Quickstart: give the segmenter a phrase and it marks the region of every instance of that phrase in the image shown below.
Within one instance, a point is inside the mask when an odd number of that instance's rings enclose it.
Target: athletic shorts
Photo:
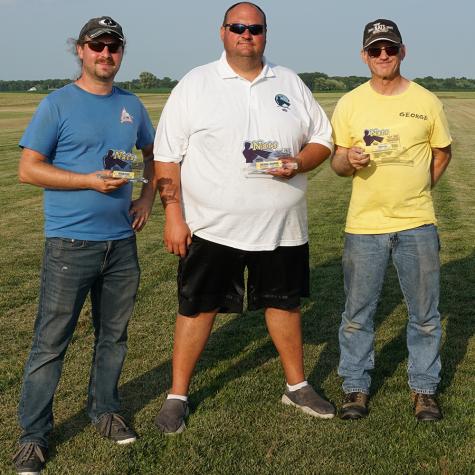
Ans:
[[[178,288],[179,314],[186,316],[194,316],[202,312],[210,312],[216,309],[221,313],[241,313],[243,309],[243,302],[245,291],[245,270],[247,267],[247,310],[254,310],[271,307],[286,310],[294,309],[300,306],[300,298],[309,296],[309,254],[308,243],[297,246],[281,246],[272,251],[245,251],[211,242],[194,235],[186,256],[180,259],[178,269]]]

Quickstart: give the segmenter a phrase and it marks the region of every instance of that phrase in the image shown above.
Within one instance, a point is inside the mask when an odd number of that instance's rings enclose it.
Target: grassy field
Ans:
[[[454,159],[434,193],[440,228],[442,269],[443,367],[440,400],[446,418],[437,424],[417,424],[412,414],[406,380],[405,307],[393,268],[389,268],[377,319],[376,363],[370,417],[363,421],[317,420],[279,403],[285,385],[277,354],[266,332],[262,312],[247,312],[241,315],[219,316],[212,336],[200,362],[190,392],[192,410],[186,432],[167,439],[154,428],[153,419],[164,400],[170,381],[170,361],[176,305],[176,258],[164,252],[161,237],[164,216],[158,203],[150,222],[139,237],[142,277],[139,299],[130,326],[129,352],[120,386],[125,411],[142,438],[133,446],[120,448],[98,437],[85,415],[86,392],[93,339],[89,307],[85,308],[66,358],[63,375],[55,400],[55,426],[46,474],[366,474],[475,474],[475,218],[475,93],[442,93],[454,140]],[[22,94],[0,94],[0,131],[1,261],[0,324],[1,344],[0,375],[0,473],[11,473],[10,458],[20,434],[15,417],[23,366],[29,350],[36,307],[43,242],[41,189],[17,183],[16,173],[19,151],[17,144],[41,96]],[[306,368],[309,381],[332,401],[340,404],[340,381],[336,373],[338,358],[337,330],[344,299],[342,285],[341,258],[344,220],[351,186],[350,180],[336,177],[326,164],[309,175],[309,208],[312,298],[303,305]],[[156,123],[167,96],[144,93],[141,97]],[[324,94],[320,102],[330,114],[339,95]]]

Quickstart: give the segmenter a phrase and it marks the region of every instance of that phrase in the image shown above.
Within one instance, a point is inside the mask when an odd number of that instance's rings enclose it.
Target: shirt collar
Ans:
[[[222,79],[236,78],[240,77],[231,67],[227,61],[226,54],[224,50],[218,62],[218,72]],[[266,58],[267,57],[263,56],[263,69],[253,82],[266,77],[276,77],[274,72],[271,64],[267,62]]]

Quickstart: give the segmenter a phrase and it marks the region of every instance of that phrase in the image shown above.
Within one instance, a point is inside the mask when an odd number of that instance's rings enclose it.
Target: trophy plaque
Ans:
[[[119,150],[112,150],[111,148],[103,159],[104,169],[112,171],[112,178],[125,179],[133,183],[148,183],[147,179],[143,177],[144,165],[143,161],[139,161],[137,155]],[[103,178],[110,177],[110,175],[98,175]]]

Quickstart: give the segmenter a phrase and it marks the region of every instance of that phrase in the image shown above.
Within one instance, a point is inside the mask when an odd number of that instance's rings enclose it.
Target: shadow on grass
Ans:
[[[444,344],[441,349],[442,371],[439,392],[444,392],[451,386],[458,367],[465,357],[470,339],[475,332],[475,251],[470,256],[449,262],[441,267],[441,298],[440,311],[442,319],[446,321]],[[340,322],[340,313],[336,319],[334,314],[344,309],[344,299],[341,266],[339,260],[332,260],[318,268],[316,276],[317,282],[315,296],[315,305],[318,309],[310,309],[308,313],[313,315],[312,319],[304,317],[304,342],[315,344],[326,344],[308,378],[313,385],[321,391],[321,382],[326,380],[338,366],[339,357],[338,330]],[[377,394],[387,379],[393,375],[401,363],[407,359],[406,330],[405,325],[401,331],[382,347],[376,354],[375,369],[372,373],[371,395]],[[396,272],[391,264],[389,264],[377,312],[375,316],[375,331],[403,300]],[[333,301],[333,306],[328,306],[327,301]]]
[[[255,348],[208,384],[191,394],[191,403],[196,406],[223,388],[228,382],[238,378],[276,357],[277,353],[272,343],[268,338],[262,312],[245,312],[223,325],[213,332],[196,370],[196,375],[215,366],[217,361],[234,358],[253,344]],[[325,345],[307,379],[322,393],[321,382],[326,380],[337,367],[339,355],[338,340],[338,329],[340,321],[340,312],[344,304],[341,264],[340,259],[333,259],[313,269],[311,273],[312,301],[303,314],[303,335],[305,344]],[[442,267],[441,293],[442,297],[441,314],[447,321],[445,342],[442,350],[443,372],[440,390],[444,391],[452,384],[458,365],[465,356],[469,340],[475,329],[473,310],[475,306],[475,252],[469,257],[450,262]],[[125,411],[132,417],[168,389],[170,384],[171,360],[161,364],[122,385],[120,389]],[[384,384],[385,380],[393,375],[399,365],[406,357],[405,328],[379,351],[373,376],[372,395],[376,394]],[[390,264],[387,273],[379,307],[375,320],[376,329],[385,319],[403,301],[396,274]],[[80,411],[57,427],[54,432],[51,446],[53,455],[57,446],[72,438],[90,423],[84,411]]]
[[[461,259],[449,262],[442,267],[441,280],[441,303],[440,310],[442,317],[446,319],[446,337],[441,351],[442,367],[442,378],[439,388],[439,392],[445,392],[452,384],[458,367],[466,355],[470,338],[475,334],[475,250],[470,255]]]
[[[229,367],[226,371],[217,375],[213,380],[196,391],[192,391],[190,395],[190,404],[195,407],[208,398],[214,395],[230,381],[237,379],[256,368],[260,367],[273,358],[277,357],[277,352],[269,338],[262,311],[255,311],[242,313],[213,331],[206,347],[196,367],[195,377],[211,368],[215,367],[218,361],[234,359],[247,348],[247,354]],[[124,412],[132,418],[138,412],[170,388],[171,359],[163,363],[120,386],[120,392]],[[53,432],[51,439],[51,455],[54,456],[55,448],[81,432],[90,423],[85,411],[83,409],[57,426]],[[315,275],[322,275],[319,267],[311,271],[313,283]],[[328,332],[329,325],[320,319],[318,324]],[[305,322],[308,318],[310,312],[305,312],[303,330],[305,334],[307,330]],[[338,287],[334,281],[332,287]],[[312,298],[315,293],[312,288]]]
[[[458,366],[465,357],[470,339],[475,332],[475,320],[474,316],[475,300],[475,255],[473,251],[470,256],[444,264],[441,268],[441,285],[439,310],[443,321],[446,320],[445,331],[445,337],[441,352],[442,369],[441,374],[441,381],[438,389],[439,393],[443,393],[451,386]],[[374,372],[373,382],[371,391],[373,395],[379,391],[387,378],[391,377],[400,363],[407,359],[406,334],[406,328],[403,328],[400,333],[384,346],[376,356],[376,368]],[[391,291],[389,306],[398,305]],[[397,278],[394,272],[390,279],[397,286]],[[384,315],[389,315],[390,309],[385,308]],[[380,314],[378,319],[379,323],[385,318]]]
[[[338,332],[345,301],[341,263],[341,259],[332,259],[318,268],[315,277],[316,281],[315,308],[306,313],[313,314],[313,318],[307,318],[304,327],[304,337],[306,342],[317,345],[325,344],[316,364],[309,375],[308,379],[319,392],[323,393],[321,385],[338,366],[339,356]],[[405,345],[400,334],[377,355],[376,368],[372,376],[372,393],[377,392],[385,379],[393,374],[399,364],[405,357]],[[389,263],[377,312],[375,316],[375,331],[403,300],[396,274],[391,264]]]
[[[245,348],[253,344],[267,335],[262,312],[245,312],[220,327],[213,332],[206,348],[197,366],[195,375],[215,366],[217,361],[232,358],[242,353]],[[134,415],[170,388],[171,359],[163,363],[133,379],[121,385],[119,389],[124,411],[132,419]],[[247,356],[235,364],[223,374],[215,378],[211,384],[196,392],[192,392],[190,398],[192,405],[196,405],[215,393],[229,381],[236,379],[276,356],[276,351],[270,341],[266,340]],[[55,455],[55,448],[81,432],[90,422],[85,410],[81,410],[55,428],[51,437],[51,456]]]
[[[247,355],[234,363],[225,371],[219,374],[209,383],[190,393],[190,404],[195,407],[208,398],[213,396],[228,383],[263,365],[277,356],[277,352],[268,335],[262,311],[242,313],[216,329],[211,335],[207,345],[197,365],[195,377],[211,368],[215,367],[218,361],[229,360],[237,357],[247,349]],[[331,339],[332,356],[326,363],[328,374],[335,365],[335,355],[339,349],[335,337],[338,324],[332,314],[336,304],[332,293],[324,299],[319,297],[320,291],[315,288],[314,282],[322,282],[337,293],[340,292],[340,261],[336,259],[317,267],[311,271],[311,301],[326,300],[326,311],[321,315],[319,311],[316,319],[313,309],[314,304],[306,305],[309,309],[303,313],[303,327],[304,339],[307,340],[308,335],[319,335],[318,343],[324,343]],[[120,393],[124,410],[130,418],[170,388],[171,359],[163,363],[120,386]],[[51,438],[51,455],[54,456],[55,448],[81,432],[90,423],[85,411],[83,409],[56,427]]]

